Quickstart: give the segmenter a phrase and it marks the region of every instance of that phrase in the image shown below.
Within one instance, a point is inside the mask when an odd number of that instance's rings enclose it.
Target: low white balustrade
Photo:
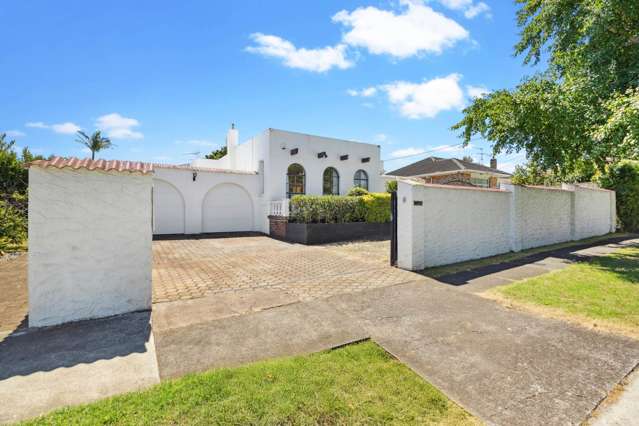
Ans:
[[[273,216],[289,217],[289,199],[271,201],[270,208],[270,215]]]

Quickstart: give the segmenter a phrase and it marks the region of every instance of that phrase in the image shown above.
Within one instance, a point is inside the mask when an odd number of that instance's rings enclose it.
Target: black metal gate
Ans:
[[[391,194],[391,233],[390,256],[390,266],[396,266],[397,260],[397,226],[398,222],[397,211],[397,192],[393,191]]]

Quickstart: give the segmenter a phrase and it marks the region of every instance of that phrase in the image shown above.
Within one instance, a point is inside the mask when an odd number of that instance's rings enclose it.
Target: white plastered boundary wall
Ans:
[[[29,173],[29,249],[28,256],[29,326],[48,326],[70,321],[108,316],[134,311],[150,309],[152,296],[151,277],[152,262],[151,203],[152,176],[143,174],[31,167]]]
[[[398,187],[398,265],[404,269],[415,270],[473,259],[550,244],[584,238],[614,232],[616,223],[615,193],[611,191],[572,186],[561,189],[554,189],[505,185],[503,190],[496,190],[422,184],[411,180],[400,180]]]

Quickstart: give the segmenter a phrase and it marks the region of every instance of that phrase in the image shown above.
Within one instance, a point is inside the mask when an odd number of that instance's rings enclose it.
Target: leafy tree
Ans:
[[[220,159],[226,155],[227,155],[227,148],[228,147],[225,146],[213,151],[209,154],[205,155],[205,158],[208,159],[215,160]]]
[[[34,156],[26,147],[22,151],[21,159],[14,150],[15,140],[8,141],[5,134],[0,134],[0,253],[7,250],[14,250],[24,248],[26,244],[27,232],[27,203],[28,171],[25,167],[28,162],[44,158],[41,156]]]
[[[626,231],[635,232],[639,231],[639,161],[625,160],[613,165],[608,166],[604,175],[602,175],[599,181],[603,188],[615,190],[616,196],[617,214],[622,228]]]
[[[95,158],[95,153],[105,149],[111,148],[113,145],[109,138],[104,137],[101,135],[101,131],[97,130],[90,136],[82,131],[77,131],[78,137],[75,141],[81,144],[88,148],[91,152],[91,159],[94,160]]]
[[[608,162],[638,155],[637,148],[639,65],[639,2],[623,0],[516,0],[521,6],[516,17],[521,30],[521,37],[515,48],[515,55],[522,55],[526,64],[538,64],[543,58],[548,64],[543,72],[525,79],[516,88],[498,90],[484,97],[474,99],[471,105],[465,109],[463,119],[451,128],[460,131],[466,145],[476,133],[492,142],[494,153],[524,150],[530,160],[544,170],[548,170],[562,178],[572,173],[586,162],[601,171]]]

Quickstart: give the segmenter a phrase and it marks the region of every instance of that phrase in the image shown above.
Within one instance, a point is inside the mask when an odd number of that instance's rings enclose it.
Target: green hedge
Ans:
[[[617,214],[623,230],[629,232],[639,232],[639,161],[625,160],[608,167],[605,174],[600,179],[600,183],[602,187],[616,191],[616,202]]]
[[[298,195],[291,198],[289,221],[299,223],[337,223],[360,222],[381,223],[390,221],[390,194],[371,193],[363,196],[334,196],[330,195],[324,196]]]

